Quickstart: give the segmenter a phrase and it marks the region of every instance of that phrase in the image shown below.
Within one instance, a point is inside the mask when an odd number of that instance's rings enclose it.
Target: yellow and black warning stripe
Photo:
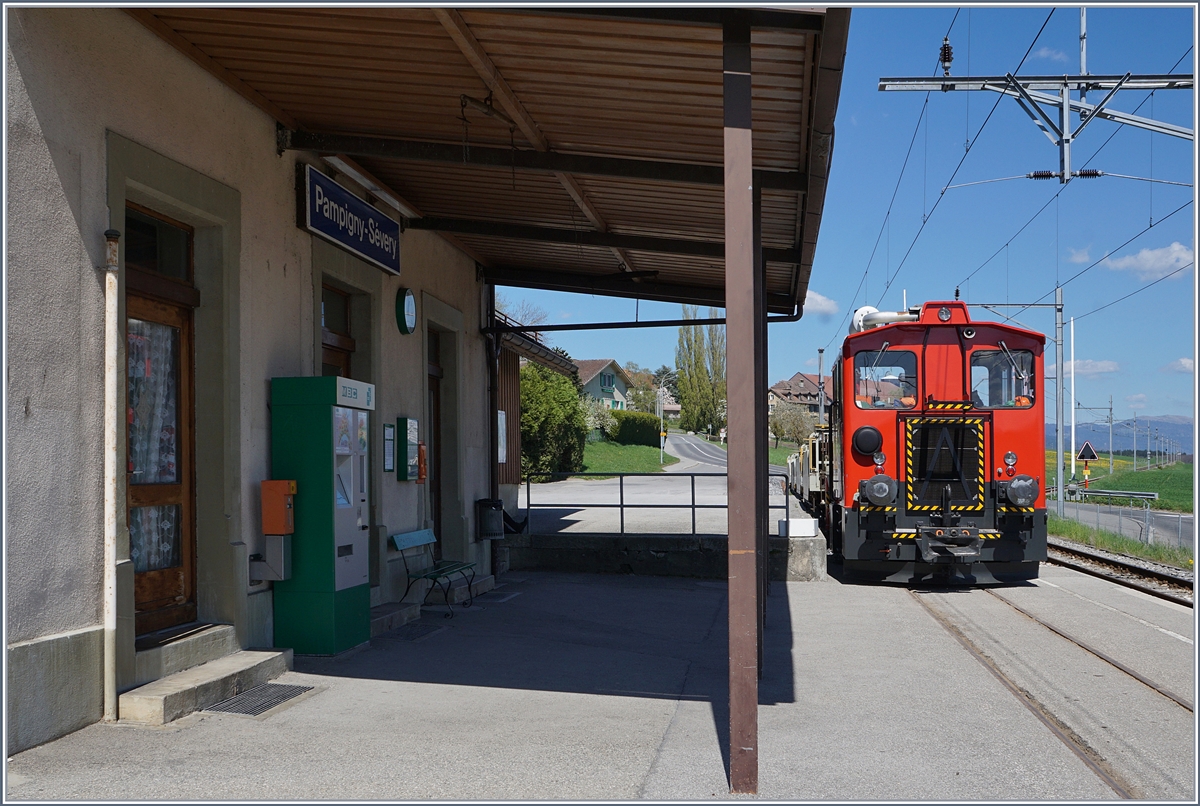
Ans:
[[[1035,512],[1035,507],[1023,507],[1003,505],[997,505],[997,512],[1017,512],[1030,514]]]
[[[877,506],[866,504],[862,504],[860,501],[858,508],[860,512],[896,512],[896,506]]]
[[[906,507],[906,512],[926,512],[941,511],[942,508],[940,504],[934,505],[913,505],[911,504]],[[982,502],[977,504],[961,505],[951,505],[951,511],[981,511],[983,508]]]
[[[935,402],[931,401],[926,404],[925,409],[930,410],[959,410],[964,411],[973,409],[974,407],[972,403],[968,401],[942,402]]]

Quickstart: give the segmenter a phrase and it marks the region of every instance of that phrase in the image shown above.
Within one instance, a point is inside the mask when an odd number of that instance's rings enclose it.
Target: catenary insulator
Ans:
[[[1098,178],[1103,176],[1103,172],[1097,169],[1083,169],[1072,172],[1072,176],[1079,178]]]
[[[1038,180],[1045,180],[1058,178],[1059,174],[1057,172],[1045,170],[1035,171],[1026,174],[1026,178]]]
[[[940,61],[946,77],[950,75],[951,64],[953,60],[953,51],[948,39],[948,37],[944,37],[943,43],[940,49]]]

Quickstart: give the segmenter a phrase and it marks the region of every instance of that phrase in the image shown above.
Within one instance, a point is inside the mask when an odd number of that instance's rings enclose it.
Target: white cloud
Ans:
[[[1143,249],[1136,254],[1117,258],[1105,257],[1105,262],[1112,270],[1129,270],[1135,272],[1140,281],[1157,280],[1194,261],[1194,250],[1174,241],[1171,245],[1155,249]]]
[[[1148,398],[1146,394],[1136,394],[1125,397],[1126,402],[1127,401],[1129,409],[1138,410],[1146,408],[1148,402]]]
[[[1085,247],[1083,250],[1077,250],[1068,248],[1070,255],[1067,259],[1069,263],[1078,264],[1086,263],[1090,261],[1090,257],[1089,253],[1090,247]]]
[[[813,314],[823,318],[827,318],[839,312],[839,305],[834,301],[810,289],[806,292],[804,311],[808,314]]]
[[[1041,59],[1049,59],[1054,61],[1067,62],[1067,57],[1064,52],[1044,46],[1031,54],[1034,58]]]
[[[1194,372],[1194,358],[1183,357],[1178,359],[1163,367],[1163,371],[1190,374]]]
[[[818,359],[815,357],[811,357],[804,362],[804,366],[814,367],[818,365]]]
[[[1120,368],[1117,362],[1108,360],[1077,359],[1074,363],[1076,377],[1091,377],[1103,374],[1118,372]],[[1044,372],[1049,379],[1055,377],[1055,364],[1047,364]],[[1068,362],[1064,367],[1064,377],[1069,379],[1071,375],[1072,362]]]

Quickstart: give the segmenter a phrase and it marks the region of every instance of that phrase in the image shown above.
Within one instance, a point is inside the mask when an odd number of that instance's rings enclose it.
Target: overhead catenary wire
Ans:
[[[927,159],[928,122],[926,117],[930,93],[927,92],[920,112],[886,212],[864,271],[852,299],[850,307],[825,346],[827,350],[844,326],[853,309],[853,303],[863,289],[880,242],[889,223],[891,214],[900,185],[905,174],[917,135],[921,130],[921,124],[924,119],[926,128],[926,165]],[[961,9],[957,8],[947,30],[946,37],[951,33]],[[940,56],[933,71],[935,76],[941,65]],[[887,276],[887,270],[885,270],[885,280]]]
[[[1055,287],[1064,287],[1107,259],[1115,252],[1123,248],[1166,221],[1193,204],[1193,200],[1189,200],[1157,221],[1150,224],[1115,248],[1107,251],[1104,257],[1095,261]],[[1020,308],[1015,315],[1019,314],[1033,305],[1038,303],[1054,293],[1055,289],[1051,289],[1031,303]]]
[[[1146,290],[1155,285],[1186,270],[1194,265],[1194,261],[1181,266],[1173,271],[1113,301],[1101,306],[1081,315],[1074,317],[1077,320],[1084,318],[1112,306]]]
[[[983,269],[1014,241],[1031,224],[1070,186],[1069,182],[1060,186],[1056,193],[1047,200],[1023,225],[988,258],[959,282],[959,286],[964,285],[977,273]],[[1079,170],[1084,170],[1125,127],[1117,127],[1092,154]],[[1192,51],[1194,46],[1190,46],[1185,52],[1166,73],[1173,73]],[[1149,95],[1141,101],[1131,114],[1136,114],[1153,96],[1155,91],[1151,91]]]
[[[929,221],[945,196],[944,191],[938,197],[922,223],[895,271],[885,284],[884,291],[880,296],[876,305],[880,304],[902,269]],[[951,185],[965,161],[1001,102],[1006,97],[1001,93],[973,138],[968,145],[948,181],[947,186]],[[1052,8],[1016,68],[1012,71],[1015,75],[1022,67],[1055,12]]]

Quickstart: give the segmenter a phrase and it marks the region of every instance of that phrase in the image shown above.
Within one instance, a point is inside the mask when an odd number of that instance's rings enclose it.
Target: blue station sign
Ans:
[[[393,275],[400,275],[400,224],[309,165],[303,165],[301,176],[299,226]]]

